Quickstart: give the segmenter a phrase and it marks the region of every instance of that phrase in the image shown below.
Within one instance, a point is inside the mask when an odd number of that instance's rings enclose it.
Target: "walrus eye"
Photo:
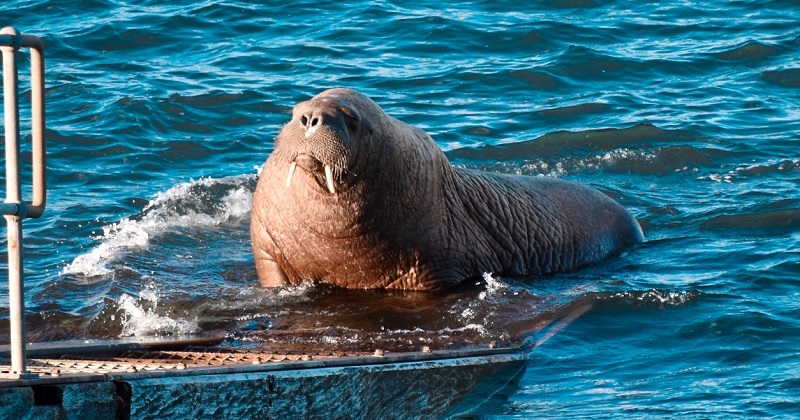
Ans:
[[[347,115],[345,118],[348,130],[351,132],[353,132],[357,131],[360,125],[360,122],[358,118],[353,116]]]
[[[350,132],[354,132],[360,128],[361,124],[361,119],[357,112],[345,103],[339,102],[337,101],[339,106],[339,110],[341,114],[344,118],[346,126]]]

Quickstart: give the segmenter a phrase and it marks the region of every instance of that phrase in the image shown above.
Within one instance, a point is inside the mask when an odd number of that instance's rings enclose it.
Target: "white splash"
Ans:
[[[158,299],[156,292],[152,289],[144,289],[139,295],[138,301],[128,294],[122,294],[118,302],[118,311],[124,312],[121,319],[122,325],[121,337],[133,336],[137,337],[150,336],[183,335],[197,333],[199,328],[196,320],[174,319],[156,314]]]
[[[481,324],[470,323],[462,327],[454,329],[446,328],[442,331],[447,332],[470,331],[474,331],[485,337],[491,336],[491,333],[487,330],[485,326]]]
[[[648,291],[631,291],[617,292],[609,296],[610,299],[619,299],[643,306],[648,307],[658,307],[679,306],[687,304],[695,300],[699,297],[699,293],[692,291],[677,291],[652,289]]]
[[[724,173],[712,173],[698,177],[699,180],[708,180],[720,183],[732,183],[755,176],[760,176],[764,173],[783,173],[796,172],[800,167],[800,159],[788,160],[790,159],[770,159],[764,162],[760,162],[754,161],[747,164],[742,164],[730,169]]]
[[[480,300],[484,300],[489,297],[502,293],[508,290],[510,287],[499,278],[493,277],[492,273],[487,272],[483,274],[483,278],[486,283],[486,289],[480,293],[478,297]]]
[[[212,303],[211,308],[222,310],[240,309],[246,312],[256,308],[263,309],[281,307],[290,303],[295,304],[301,302],[308,302],[313,299],[310,292],[316,289],[317,285],[312,282],[303,282],[297,285],[276,287],[277,288],[266,288],[255,285],[248,287],[235,286],[236,288],[230,292],[235,298]],[[247,320],[256,317],[269,316],[270,313],[274,314],[274,312],[258,313],[245,315],[236,319]]]
[[[143,216],[138,220],[127,218],[103,227],[103,235],[96,238],[101,243],[87,253],[78,256],[62,269],[62,275],[69,274],[87,277],[106,276],[112,273],[107,264],[122,254],[147,247],[151,238],[172,231],[177,227],[211,227],[243,218],[249,213],[252,203],[252,193],[247,185],[256,175],[218,179],[206,178],[177,185],[164,192],[158,194],[143,210]],[[224,194],[217,202],[209,204],[209,200],[215,200],[213,189],[225,189]]]
[[[115,224],[103,227],[103,242],[90,252],[76,257],[73,262],[65,266],[61,274],[77,274],[89,277],[109,275],[111,271],[105,266],[104,262],[110,260],[124,249],[143,248],[148,244],[149,238],[148,227],[143,225],[142,221],[136,222],[126,218]]]
[[[570,155],[559,157],[558,161],[551,158],[541,158],[526,160],[522,163],[515,161],[499,161],[488,166],[478,168],[489,171],[521,175],[557,177],[576,174],[588,170],[600,170],[604,168],[626,162],[640,162],[657,164],[659,159],[659,150],[644,151],[621,148],[597,153],[587,156],[574,156]],[[469,167],[464,165],[455,165],[459,167]]]

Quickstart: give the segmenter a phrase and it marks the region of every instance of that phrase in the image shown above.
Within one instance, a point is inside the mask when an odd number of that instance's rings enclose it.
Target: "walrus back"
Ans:
[[[476,251],[472,258],[476,275],[488,272],[525,276],[535,276],[573,270],[618,253],[627,245],[643,241],[643,233],[637,221],[624,207],[596,189],[573,182],[554,178],[510,175],[455,168],[462,188],[460,206],[456,211],[468,226],[465,231],[480,231],[481,235],[472,234],[461,240],[475,240],[473,247]]]

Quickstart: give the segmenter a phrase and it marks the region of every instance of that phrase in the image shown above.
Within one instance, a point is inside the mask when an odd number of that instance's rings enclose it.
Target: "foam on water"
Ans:
[[[480,293],[479,299],[484,299],[488,296],[508,289],[510,287],[499,278],[494,277],[491,273],[486,272],[482,276],[486,284],[486,290]]]
[[[736,181],[742,181],[748,178],[773,173],[779,173],[800,172],[800,159],[771,159],[765,162],[756,162],[745,164],[741,164],[725,172],[715,172],[698,177],[699,180],[709,180],[717,182],[733,183]]]
[[[95,239],[101,243],[87,253],[78,256],[62,270],[62,275],[70,274],[88,278],[110,276],[113,272],[108,264],[122,254],[133,252],[147,247],[152,237],[169,233],[179,227],[208,228],[243,218],[249,214],[252,203],[252,192],[248,186],[255,179],[254,175],[218,179],[206,178],[177,185],[164,192],[158,193],[143,210],[140,219],[125,218],[116,223],[103,227],[103,234]]]
[[[518,159],[510,161],[499,161],[495,163],[477,165],[477,169],[521,175],[532,175],[557,177],[603,171],[618,172],[627,171],[634,168],[658,174],[689,171],[698,172],[698,165],[693,165],[691,160],[675,161],[671,158],[671,152],[667,149],[655,149],[635,150],[627,148],[621,148],[607,151],[602,151],[585,156],[529,158],[522,156]],[[472,166],[460,164],[456,166]]]
[[[703,295],[699,292],[695,291],[680,290],[676,291],[672,290],[664,290],[652,289],[645,291],[624,291],[607,294],[599,294],[595,295],[597,300],[604,300],[622,303],[637,307],[652,307],[663,308],[673,306],[682,306],[697,300]]]
[[[122,294],[118,302],[118,311],[122,313],[120,321],[122,325],[121,337],[163,336],[182,335],[197,333],[199,329],[196,320],[188,320],[181,318],[174,319],[157,313],[159,297],[154,287],[140,291],[138,300],[127,294]]]

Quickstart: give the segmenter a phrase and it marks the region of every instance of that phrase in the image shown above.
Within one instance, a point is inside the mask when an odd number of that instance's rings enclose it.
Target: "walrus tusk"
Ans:
[[[329,165],[325,165],[325,176],[328,189],[331,194],[335,194],[336,192],[331,168]]]
[[[294,171],[295,171],[297,165],[296,162],[293,161],[290,166],[286,182],[286,186],[288,187],[290,186]]]

